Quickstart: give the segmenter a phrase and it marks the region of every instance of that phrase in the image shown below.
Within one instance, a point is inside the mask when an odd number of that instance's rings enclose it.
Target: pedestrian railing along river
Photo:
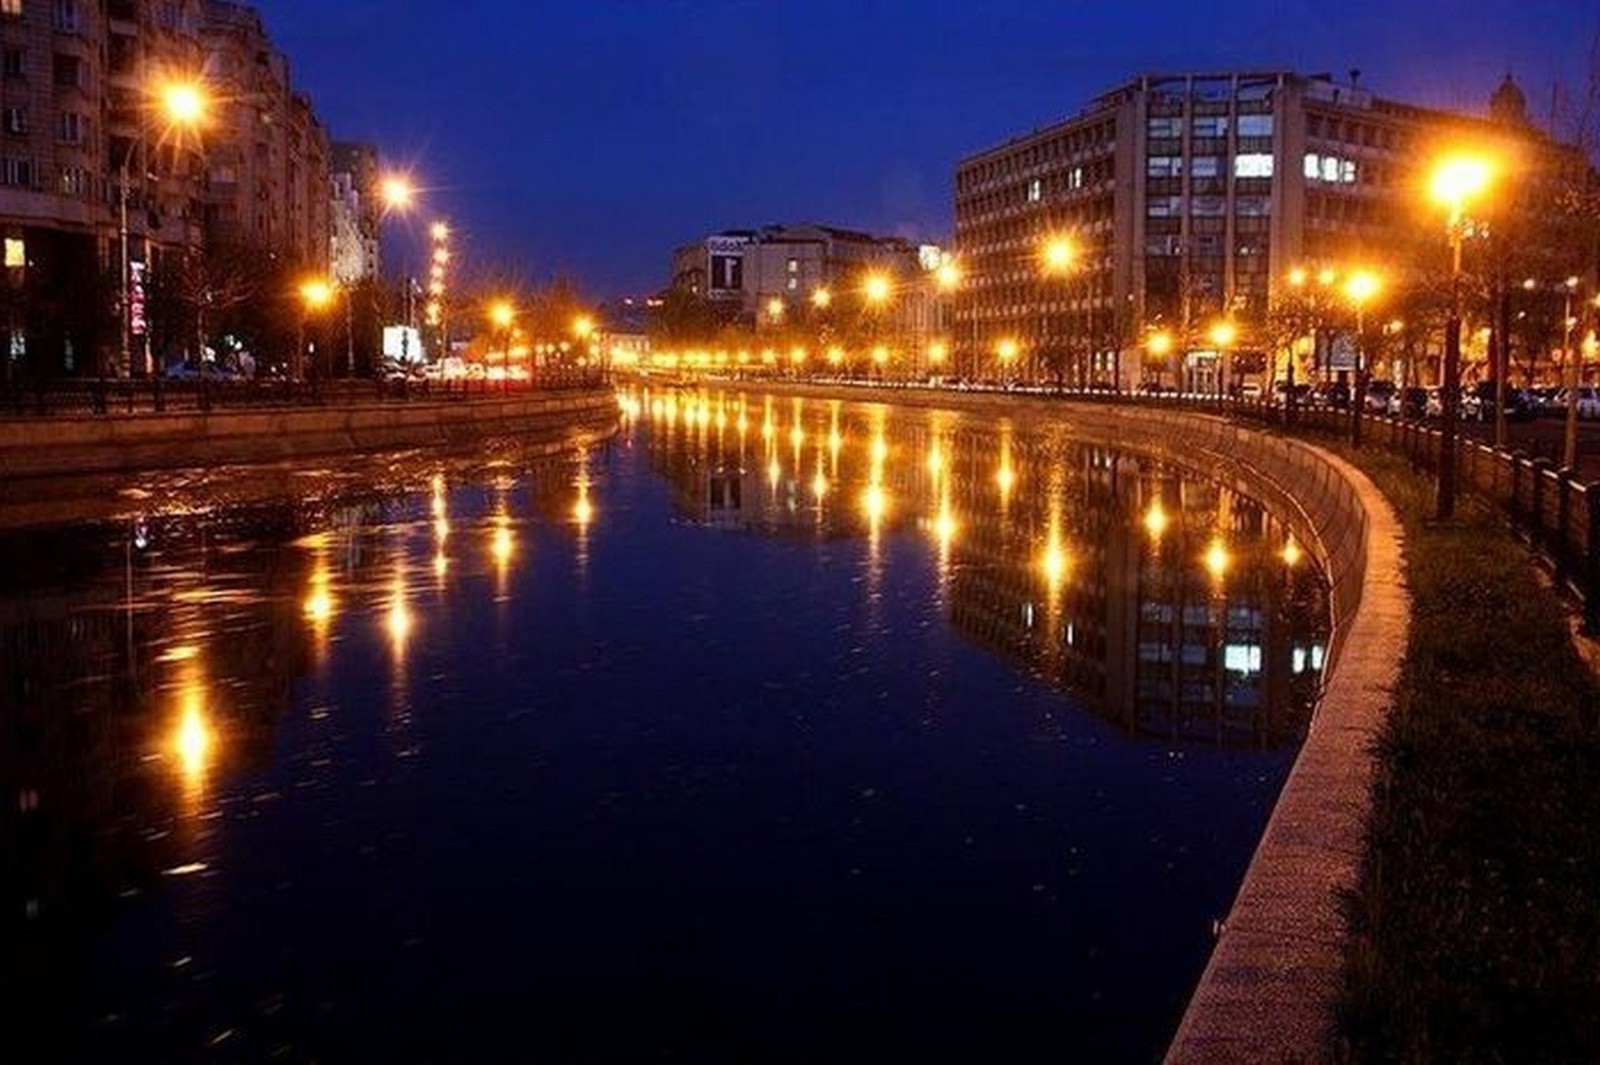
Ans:
[[[218,377],[177,380],[149,379],[68,379],[0,385],[0,417],[74,417],[281,407],[312,407],[384,402],[457,400],[568,391],[606,387],[610,376],[600,368],[572,368],[542,371],[529,380],[462,377],[449,379],[335,379],[317,382],[263,379],[241,380]]]

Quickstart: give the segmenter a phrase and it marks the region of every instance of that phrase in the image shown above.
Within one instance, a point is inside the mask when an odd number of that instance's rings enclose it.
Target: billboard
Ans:
[[[407,326],[386,326],[383,330],[383,354],[385,358],[399,362],[420,363],[426,358],[419,331],[415,328]]]
[[[712,237],[707,240],[708,262],[708,291],[712,293],[742,292],[744,286],[744,253],[747,241],[743,238],[733,237]]]

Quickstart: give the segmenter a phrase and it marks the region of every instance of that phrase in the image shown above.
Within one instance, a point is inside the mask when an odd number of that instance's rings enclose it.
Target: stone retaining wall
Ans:
[[[613,391],[607,390],[460,400],[381,403],[311,407],[66,418],[0,419],[0,477],[15,478],[70,474],[129,473],[141,470],[271,462],[282,460],[420,447],[458,449],[492,435],[562,436],[614,426],[619,415]]]

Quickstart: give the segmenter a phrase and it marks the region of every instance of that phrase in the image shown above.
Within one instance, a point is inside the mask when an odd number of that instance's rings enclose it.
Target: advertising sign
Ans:
[[[725,237],[711,237],[707,242],[709,261],[708,289],[712,292],[737,292],[743,290],[744,253],[746,242],[743,238]]]
[[[145,282],[147,267],[144,262],[132,261],[129,265],[129,286],[128,290],[129,308],[129,328],[132,335],[143,336],[147,331],[146,308],[146,289]]]
[[[399,362],[421,362],[424,358],[424,352],[419,331],[415,327],[401,326],[386,326],[383,331],[383,353],[386,358]]]

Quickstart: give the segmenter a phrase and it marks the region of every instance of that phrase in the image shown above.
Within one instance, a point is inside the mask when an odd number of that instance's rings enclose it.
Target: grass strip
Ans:
[[[1398,458],[1371,450],[1346,454],[1370,475],[1401,514],[1407,537],[1405,568],[1414,603],[1413,623],[1391,714],[1381,737],[1368,849],[1358,889],[1347,904],[1352,934],[1340,1018],[1344,1059],[1357,1062],[1600,1062],[1600,737],[1597,733],[1597,683],[1571,644],[1566,610],[1499,517],[1470,503],[1451,525],[1432,524],[1433,487]]]

